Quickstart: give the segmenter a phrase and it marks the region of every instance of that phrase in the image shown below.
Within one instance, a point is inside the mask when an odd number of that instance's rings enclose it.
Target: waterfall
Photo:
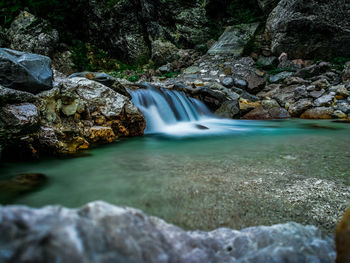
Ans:
[[[194,98],[190,98],[185,95],[185,93],[174,90],[162,89],[155,88],[149,85],[148,84],[146,89],[128,90],[132,97],[132,101],[144,115],[146,119],[146,134],[165,134],[173,136],[184,136],[198,134],[229,133],[227,132],[246,130],[246,128],[238,124],[238,121],[218,118],[213,115],[204,103]]]

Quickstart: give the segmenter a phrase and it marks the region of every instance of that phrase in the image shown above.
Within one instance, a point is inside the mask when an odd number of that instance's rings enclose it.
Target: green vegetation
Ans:
[[[329,61],[335,69],[342,71],[344,68],[346,63],[350,61],[350,57],[336,57],[329,60]]]

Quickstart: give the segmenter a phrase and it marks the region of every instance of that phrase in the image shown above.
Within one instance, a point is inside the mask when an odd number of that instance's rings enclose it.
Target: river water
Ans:
[[[44,186],[33,192],[8,197],[4,188],[0,200],[1,204],[22,204],[37,207],[56,204],[72,207],[77,207],[94,200],[104,200],[117,205],[136,207],[184,228],[208,230],[220,227],[242,228],[254,225],[267,225],[291,221],[316,225],[328,232],[332,232],[338,219],[350,203],[350,124],[335,123],[330,121],[287,120],[262,122],[242,121],[231,121],[231,133],[204,135],[172,136],[168,134],[150,134],[143,137],[123,140],[85,152],[85,157],[65,159],[51,158],[33,162],[3,162],[0,166],[0,181],[22,173],[44,173],[48,179]]]

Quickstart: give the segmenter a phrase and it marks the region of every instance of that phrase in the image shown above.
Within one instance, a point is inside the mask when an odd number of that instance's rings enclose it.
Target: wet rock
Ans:
[[[234,118],[238,116],[240,112],[240,109],[238,100],[233,100],[235,101],[230,100],[229,101],[225,101],[218,110],[215,111],[215,114],[221,117],[226,118]]]
[[[336,263],[345,263],[350,262],[350,253],[349,249],[350,245],[350,209],[348,209],[344,214],[342,219],[337,225],[335,238],[336,248],[337,254]]]
[[[292,117],[298,117],[304,112],[312,106],[312,104],[313,104],[311,99],[300,99],[300,100],[289,106],[288,110]]]
[[[70,209],[54,206],[37,209],[32,209],[22,206],[0,207],[0,218],[2,218],[0,242],[0,261],[6,263],[15,261],[19,263],[31,261],[36,262],[95,262],[99,263],[106,262],[176,262],[180,263],[195,262],[233,262],[238,261],[250,263],[257,262],[273,262],[277,259],[283,262],[287,260],[292,263],[319,261],[324,262],[332,262],[335,258],[334,245],[332,239],[323,235],[316,227],[290,223],[266,227],[262,226],[247,228],[240,231],[222,228],[209,232],[195,231],[187,232],[160,219],[148,216],[136,209],[118,207],[102,202],[93,202],[79,209]]]
[[[321,2],[314,0],[298,0],[292,1],[286,0],[282,0],[269,16],[266,26],[266,31],[272,40],[271,49],[273,53],[278,55],[285,51],[290,58],[332,58],[341,56],[346,57],[350,56],[350,50],[347,48],[350,44],[350,19],[348,15],[350,10],[350,6],[348,2],[344,1],[340,3],[338,0],[333,0]]]
[[[53,74],[51,68],[50,69],[51,60],[47,57],[39,55],[21,52],[13,50],[0,48],[0,84],[7,88],[10,88],[18,90],[24,91],[35,94],[45,90],[48,90],[52,88],[52,82]]]
[[[215,44],[209,49],[208,54],[213,55],[223,54],[227,55],[242,56],[242,55],[247,43],[249,42],[254,35],[258,27],[259,23],[254,23],[252,24],[242,24],[236,26],[228,27],[219,39],[217,43]]]
[[[14,20],[11,25],[7,32],[8,38],[11,43],[10,48],[20,51],[41,54],[41,55],[50,56],[58,45],[59,37],[58,31],[52,28],[50,24],[46,21],[38,18],[31,14],[23,10]]]
[[[47,178],[44,174],[36,173],[32,173],[30,174],[20,174],[10,179],[0,181],[0,196],[5,199],[9,199],[14,198],[20,194],[21,194],[37,190],[37,189],[45,184],[47,180]]]
[[[279,83],[283,82],[286,78],[288,78],[294,74],[291,72],[282,72],[275,75],[271,76],[270,77],[269,79],[270,83]]]
[[[306,119],[331,119],[334,112],[334,109],[333,109],[329,107],[317,107],[308,110],[301,115],[301,118]]]

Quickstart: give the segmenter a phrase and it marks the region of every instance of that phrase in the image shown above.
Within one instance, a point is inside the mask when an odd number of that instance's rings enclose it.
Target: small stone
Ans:
[[[286,72],[282,72],[272,76],[270,76],[269,81],[272,83],[279,83],[283,81],[287,78],[293,75],[293,73],[292,72],[288,72],[284,71]]]
[[[221,81],[222,85],[226,87],[226,88],[230,88],[233,87],[234,83],[234,81],[231,77],[227,77],[225,78]]]
[[[321,106],[325,106],[330,105],[334,98],[334,95],[330,94],[326,94],[319,98],[314,101],[315,105],[319,107]]]
[[[337,111],[334,111],[333,116],[336,118],[343,119],[347,119],[347,115],[343,112],[339,110],[335,110]]]
[[[239,88],[244,89],[248,86],[248,82],[244,80],[235,78],[234,81],[234,85]]]
[[[323,89],[319,90],[316,90],[311,92],[310,95],[312,97],[316,99],[322,96],[325,92],[325,90]]]

